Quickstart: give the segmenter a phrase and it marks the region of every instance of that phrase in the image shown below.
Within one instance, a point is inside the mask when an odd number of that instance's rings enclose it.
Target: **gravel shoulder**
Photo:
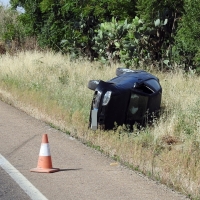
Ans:
[[[66,199],[70,200],[74,199],[89,200],[96,200],[100,199],[109,200],[142,200],[146,199],[151,200],[180,200],[187,199],[186,197],[154,181],[150,180],[142,175],[126,168],[120,165],[111,165],[109,164],[116,162],[111,159],[92,149],[84,145],[75,139],[53,128],[41,121],[35,119],[23,112],[1,101],[0,102],[0,153],[16,168],[44,195],[50,200],[62,200]],[[42,135],[47,133],[51,152],[53,167],[60,168],[59,172],[49,174],[43,173],[38,173],[30,172],[30,169],[37,167],[38,156],[40,148]]]

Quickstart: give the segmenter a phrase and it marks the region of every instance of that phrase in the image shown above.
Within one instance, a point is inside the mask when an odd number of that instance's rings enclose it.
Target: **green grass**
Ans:
[[[67,56],[50,52],[26,52],[19,53],[15,56],[3,55],[0,58],[0,98],[8,103],[21,109],[33,116],[46,122],[52,126],[63,131],[80,140],[91,147],[96,149],[131,168],[139,171],[154,179],[159,181],[193,198],[200,199],[199,181],[200,171],[200,91],[198,87],[200,84],[200,78],[194,74],[187,74],[177,69],[172,72],[164,73],[154,71],[150,71],[159,78],[163,89],[161,114],[160,118],[155,120],[153,125],[141,130],[135,127],[132,133],[125,130],[124,127],[118,127],[116,131],[102,131],[98,130],[94,132],[88,129],[89,113],[93,92],[87,88],[88,81],[92,79],[98,79],[107,80],[114,77],[116,68],[120,65],[106,66],[102,66],[99,62],[93,63],[83,60],[79,60],[71,62]]]

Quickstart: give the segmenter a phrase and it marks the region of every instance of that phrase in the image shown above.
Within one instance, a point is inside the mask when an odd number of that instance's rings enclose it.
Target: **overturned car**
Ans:
[[[93,130],[95,130],[98,128],[105,130],[113,129],[117,124],[117,126],[125,124],[131,127],[136,123],[144,126],[153,115],[156,115],[160,109],[162,93],[162,88],[157,77],[145,71],[141,70],[131,70],[124,68],[117,68],[116,73],[117,76],[114,78],[105,82],[101,80],[90,80],[88,83],[88,88],[94,91],[94,95],[92,100],[89,123],[89,127]]]

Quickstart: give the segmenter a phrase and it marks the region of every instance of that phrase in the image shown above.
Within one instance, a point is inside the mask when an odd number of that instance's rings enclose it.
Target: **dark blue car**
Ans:
[[[105,130],[112,129],[116,126],[123,125],[123,124],[128,125],[132,127],[136,122],[142,126],[146,125],[146,124],[151,117],[156,115],[160,109],[162,93],[162,89],[158,78],[151,74],[145,71],[141,70],[131,70],[123,68],[117,68],[116,72],[117,76],[110,80],[105,82],[101,80],[91,80],[88,84],[88,88],[94,90],[94,94],[91,106],[90,120],[90,128],[94,130],[100,128]]]

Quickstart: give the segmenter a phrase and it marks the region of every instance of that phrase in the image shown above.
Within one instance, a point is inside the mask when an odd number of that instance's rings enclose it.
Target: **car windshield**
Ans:
[[[132,93],[131,96],[128,109],[127,118],[129,120],[140,120],[144,117],[147,106],[148,98],[147,96],[143,96],[138,94]]]

